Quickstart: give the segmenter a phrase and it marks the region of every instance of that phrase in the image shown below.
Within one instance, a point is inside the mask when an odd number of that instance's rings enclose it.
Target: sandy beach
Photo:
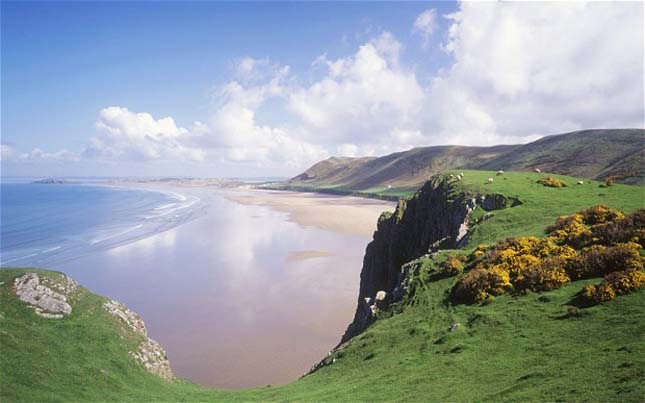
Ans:
[[[324,230],[366,237],[370,238],[375,230],[378,217],[384,211],[393,211],[396,204],[392,202],[346,196],[334,196],[315,193],[309,193],[256,189],[236,190],[230,192],[227,198],[241,204],[267,206],[282,212],[288,213],[289,220],[305,226],[313,226]]]
[[[337,344],[354,313],[364,250],[371,238],[380,212],[394,208],[394,203],[350,197],[341,197],[304,193],[222,188],[213,186],[176,186],[134,183],[136,187],[156,187],[199,199],[205,212],[197,218],[161,233],[102,252],[95,253],[49,267],[63,271],[91,290],[122,302],[140,314],[145,320],[150,336],[161,343],[167,351],[173,370],[178,376],[204,385],[223,388],[238,388],[285,384],[298,378]]]

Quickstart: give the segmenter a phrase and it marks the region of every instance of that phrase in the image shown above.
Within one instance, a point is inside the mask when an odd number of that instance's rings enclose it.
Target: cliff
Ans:
[[[383,213],[379,219],[376,231],[371,242],[367,246],[362,268],[358,302],[354,318],[342,338],[341,344],[362,332],[374,320],[376,311],[396,298],[395,290],[402,281],[402,265],[430,252],[442,249],[456,249],[466,244],[468,240],[468,230],[474,221],[473,212],[479,208],[489,211],[522,204],[519,200],[498,194],[479,194],[466,191],[457,186],[457,180],[448,176],[436,176],[430,180],[416,193],[409,199],[401,199],[393,213]]]

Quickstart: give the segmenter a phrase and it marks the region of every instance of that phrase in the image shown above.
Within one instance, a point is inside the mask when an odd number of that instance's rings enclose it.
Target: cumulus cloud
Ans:
[[[325,55],[317,60],[327,66],[327,74],[321,79],[309,85],[292,90],[288,95],[288,109],[298,117],[303,133],[311,140],[328,145],[348,142],[377,149],[380,145],[395,146],[407,146],[394,133],[400,130],[408,130],[415,127],[424,95],[414,73],[400,66],[399,57],[402,46],[391,34],[386,32],[369,42],[362,45],[354,55],[330,61]]]
[[[608,3],[474,3],[464,2],[458,12],[448,17],[452,22],[444,48],[454,57],[454,63],[446,72],[435,77],[428,97],[425,132],[437,134],[444,141],[468,144],[527,141],[540,135],[594,127],[643,127],[643,3],[622,4]]]
[[[83,154],[87,157],[106,159],[127,160],[145,160],[164,159],[195,160],[200,161],[204,159],[204,153],[198,148],[189,146],[191,134],[187,129],[177,126],[172,116],[156,119],[150,113],[139,113],[133,112],[123,107],[111,106],[101,110],[95,126],[99,134],[91,139]]]
[[[419,34],[422,39],[422,45],[424,48],[428,46],[430,38],[437,28],[438,28],[437,13],[435,9],[428,9],[418,15],[414,22],[413,27],[413,32]]]
[[[440,17],[433,8],[422,12],[411,27],[427,47],[438,26],[438,18],[446,18],[450,25],[444,43],[438,44],[449,59],[439,70],[423,74],[401,61],[406,47],[389,32],[381,32],[349,54],[331,59],[326,53],[313,60],[311,70],[295,76],[290,67],[265,58],[243,57],[232,62],[231,80],[222,84],[213,92],[212,111],[201,121],[182,127],[171,117],[157,117],[115,105],[100,110],[96,125],[97,132],[81,155],[63,151],[51,154],[37,149],[20,155],[11,145],[2,145],[2,159],[77,160],[81,158],[140,161],[157,160],[234,163],[262,167],[262,173],[278,167],[288,167],[293,173],[329,155],[379,155],[423,145],[450,144],[478,145],[526,142],[543,135],[591,127],[643,127],[643,5],[639,3],[463,3],[455,14]]]

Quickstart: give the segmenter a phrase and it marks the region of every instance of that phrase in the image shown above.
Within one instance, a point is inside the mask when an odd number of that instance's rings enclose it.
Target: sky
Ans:
[[[451,144],[470,145],[525,143],[546,135],[590,128],[644,128],[644,40],[643,3],[605,3],[309,2],[1,2],[1,176],[200,176],[205,177],[290,176],[329,156],[382,155],[419,146]]]

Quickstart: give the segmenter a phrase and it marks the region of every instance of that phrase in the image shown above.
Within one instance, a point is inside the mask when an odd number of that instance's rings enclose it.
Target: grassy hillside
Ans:
[[[571,214],[584,207],[601,204],[630,213],[645,206],[645,187],[619,184],[604,188],[604,182],[551,174],[540,174],[533,172],[506,172],[498,177],[494,171],[455,170],[446,172],[445,175],[463,173],[465,177],[460,181],[453,181],[457,187],[469,192],[482,194],[495,193],[517,198],[521,201],[521,205],[492,212],[490,218],[475,226],[470,238],[469,247],[473,248],[479,244],[492,243],[501,238],[512,236],[542,236],[546,227],[554,222],[559,216]],[[546,177],[557,178],[565,182],[568,186],[560,188],[547,187],[537,183],[538,179]],[[481,210],[475,213],[475,217],[485,213]],[[585,183],[581,185],[575,184],[580,180]],[[487,183],[489,178],[493,178],[493,183]]]
[[[525,145],[506,145],[490,147],[440,146],[430,147],[421,147],[376,158],[332,158],[319,162],[303,173],[290,180],[288,185],[373,193],[419,188],[430,176],[452,169],[504,170],[529,171],[539,167],[542,171],[594,179],[613,177],[621,183],[642,184],[645,177],[645,132],[641,129],[604,129],[582,131],[550,136]]]
[[[522,146],[505,155],[480,165],[478,169],[530,170],[536,167],[542,168],[543,171],[588,178],[601,179],[613,177],[625,183],[636,184],[642,184],[645,177],[645,131],[637,129],[627,129],[625,130],[589,130],[545,137],[539,140]]]
[[[598,279],[573,281],[558,290],[520,296],[502,295],[487,305],[454,305],[446,298],[458,277],[435,280],[428,276],[429,270],[445,258],[448,251],[433,257],[421,258],[424,269],[410,279],[413,292],[390,309],[379,313],[379,319],[363,333],[326,360],[328,364],[312,374],[283,387],[269,387],[238,391],[212,390],[184,381],[167,382],[149,373],[127,354],[140,342],[140,337],[130,332],[102,308],[104,298],[81,288],[71,297],[72,313],[61,320],[43,319],[17,299],[12,290],[13,279],[23,273],[36,271],[45,276],[58,276],[58,273],[28,269],[0,269],[0,401],[238,401],[363,401],[402,400],[463,401],[482,400],[505,401],[643,401],[645,369],[645,315],[643,290],[570,314],[569,306],[584,284],[597,283]],[[523,204],[493,212],[493,216],[475,226],[469,248],[508,236],[539,235],[558,217],[600,203],[628,212],[643,208],[644,187],[622,185],[601,188],[598,181],[575,186],[576,178],[557,176],[569,185],[563,188],[550,188],[536,183],[539,174],[519,172],[495,176],[493,172],[464,171],[464,179],[455,184],[455,189],[483,193],[497,193],[519,198]]]

